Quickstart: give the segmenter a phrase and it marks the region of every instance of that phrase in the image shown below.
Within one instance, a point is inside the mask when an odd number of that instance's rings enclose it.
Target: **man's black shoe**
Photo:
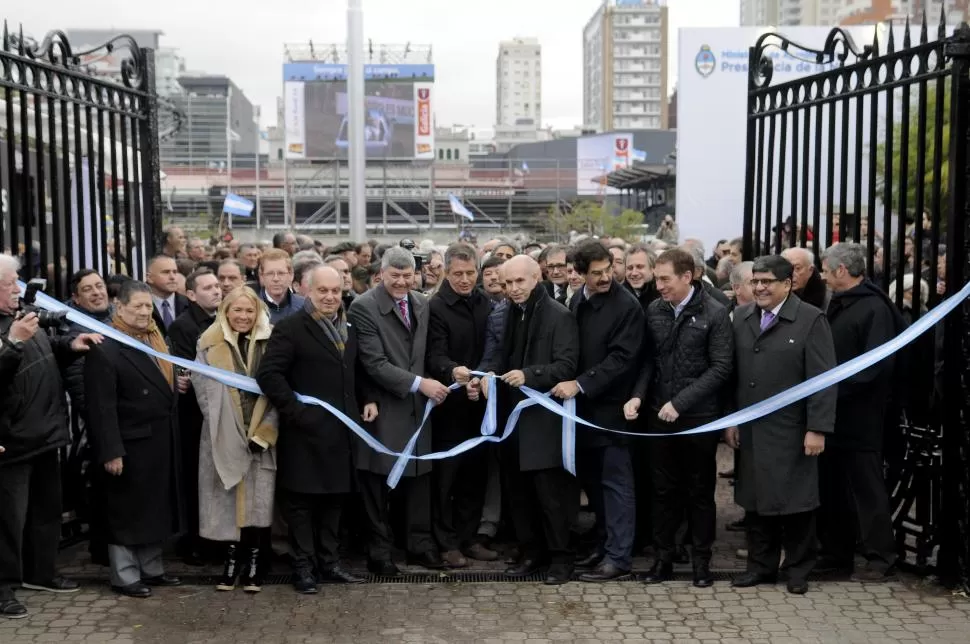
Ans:
[[[671,562],[664,562],[656,560],[649,571],[647,572],[642,581],[646,584],[656,584],[670,581],[673,577],[673,568]]]
[[[152,596],[152,590],[148,586],[141,582],[137,582],[124,586],[112,586],[112,590],[117,593],[128,597],[144,599]]]
[[[702,563],[695,565],[693,576],[693,586],[699,588],[708,588],[714,585],[714,578],[712,574],[708,563]]]
[[[582,558],[576,560],[575,564],[576,568],[585,569],[593,569],[600,565],[604,558],[605,554],[599,551],[595,551],[590,554]]]
[[[593,570],[580,575],[579,579],[584,582],[606,582],[630,578],[630,571],[621,569],[609,562],[603,562]]]
[[[408,556],[407,561],[408,565],[414,565],[423,567],[432,570],[445,569],[447,566],[437,551],[428,551],[417,554]]]
[[[148,586],[161,587],[171,587],[180,586],[182,582],[178,577],[165,575],[159,575],[159,576],[143,578],[142,583]]]
[[[28,617],[28,612],[25,606],[15,599],[7,599],[5,600],[0,600],[0,617],[8,619],[22,619]]]
[[[745,588],[752,587],[764,584],[775,584],[777,581],[777,577],[773,575],[768,575],[752,572],[745,572],[735,577],[731,582],[731,586],[737,588]]]
[[[787,584],[787,589],[789,593],[797,595],[803,595],[807,593],[808,589],[808,583],[803,580],[790,580]]]
[[[507,568],[504,572],[505,576],[517,578],[520,577],[527,577],[539,571],[543,567],[537,560],[531,559],[525,559]]]
[[[328,570],[321,572],[318,576],[318,580],[322,583],[329,583],[360,584],[365,583],[366,579],[355,575],[339,566],[336,565]]]
[[[369,572],[377,576],[384,577],[397,577],[400,573],[399,569],[391,560],[369,560],[367,564],[367,568]]]
[[[549,567],[546,577],[543,583],[546,585],[561,585],[567,583],[571,580],[573,570],[571,566],[564,564],[554,564]]]
[[[80,589],[80,585],[75,581],[61,577],[55,577],[54,579],[44,582],[23,582],[22,587],[26,589],[63,594],[76,592]]]
[[[298,593],[305,594],[316,594],[318,591],[316,579],[309,570],[300,570],[293,573],[293,587]]]

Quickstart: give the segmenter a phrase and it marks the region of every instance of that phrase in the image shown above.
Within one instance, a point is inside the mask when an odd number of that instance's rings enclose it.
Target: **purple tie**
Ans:
[[[770,327],[776,317],[775,314],[769,311],[764,311],[761,318],[760,328],[763,333],[768,327]]]
[[[401,300],[397,302],[406,327],[409,331],[411,327],[411,322],[409,318],[407,302],[406,298]]]
[[[167,329],[170,327],[173,322],[173,317],[171,308],[170,304],[168,300],[162,300],[162,318],[164,327]]]

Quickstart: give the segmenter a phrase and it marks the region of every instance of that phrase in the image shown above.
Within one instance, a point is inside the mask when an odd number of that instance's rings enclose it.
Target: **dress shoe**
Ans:
[[[373,574],[380,577],[397,577],[400,573],[399,569],[391,560],[369,560],[367,564],[368,571]]]
[[[8,619],[22,619],[28,617],[28,612],[25,606],[15,599],[8,599],[6,600],[0,600],[0,617]]]
[[[570,582],[572,575],[572,567],[565,564],[554,564],[549,567],[548,571],[543,583],[546,585],[560,585]]]
[[[538,572],[543,567],[537,560],[531,559],[524,559],[519,562],[506,569],[504,573],[506,576],[515,578],[526,577]]]
[[[468,560],[457,550],[450,550],[441,554],[441,557],[447,567],[453,569],[460,568],[464,568],[468,566]]]
[[[23,582],[22,587],[26,589],[63,594],[77,592],[80,588],[79,584],[72,580],[61,577],[55,577],[54,579],[44,582]]]
[[[490,549],[482,543],[476,543],[462,550],[462,552],[467,557],[479,561],[484,561],[488,562],[495,561],[499,558],[499,554],[497,551]]]
[[[117,593],[128,597],[137,598],[147,598],[152,596],[152,590],[142,582],[137,582],[124,586],[112,586],[112,590]]]
[[[790,580],[787,584],[787,589],[789,593],[797,595],[803,595],[807,593],[809,587],[807,581],[801,580]]]
[[[693,586],[699,588],[708,588],[714,585],[714,578],[710,570],[709,564],[705,562],[695,565],[693,576]]]
[[[575,567],[582,569],[594,569],[598,567],[605,557],[605,554],[595,549],[592,553],[582,558],[577,559],[575,562]]]
[[[646,584],[657,584],[672,580],[673,576],[673,568],[672,563],[656,560],[644,577],[642,581]]]
[[[630,571],[622,569],[609,562],[604,561],[598,565],[595,569],[580,575],[579,579],[584,582],[606,582],[630,578]]]
[[[328,570],[326,570],[317,575],[319,583],[331,583],[360,584],[365,583],[367,580],[354,574],[336,564]]]
[[[425,552],[414,554],[409,554],[406,562],[410,565],[414,565],[433,570],[445,569],[447,566],[445,562],[437,551],[425,551]]]
[[[292,583],[295,590],[301,594],[316,594],[318,591],[316,580],[311,572],[306,569],[301,569],[293,573]]]
[[[144,585],[158,587],[171,587],[180,586],[182,583],[178,577],[165,575],[164,574],[157,576],[144,578],[141,580]]]
[[[737,588],[745,588],[757,586],[763,584],[773,584],[777,582],[777,577],[773,575],[769,575],[753,572],[745,572],[733,578],[730,586]]]
[[[858,583],[882,583],[896,580],[897,576],[893,567],[876,567],[870,564],[863,570],[853,573],[850,577],[850,581]]]

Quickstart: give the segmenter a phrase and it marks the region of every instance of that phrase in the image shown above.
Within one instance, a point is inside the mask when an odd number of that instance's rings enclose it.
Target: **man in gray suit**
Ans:
[[[415,271],[415,260],[407,249],[396,247],[386,250],[381,263],[381,284],[357,298],[350,307],[349,321],[356,329],[360,367],[358,371],[361,388],[369,390],[369,399],[377,403],[380,415],[373,425],[373,436],[393,451],[402,451],[421,421],[427,398],[441,404],[449,393],[448,388],[436,380],[424,377],[426,348],[430,311],[426,297],[411,289]],[[363,504],[371,529],[368,569],[375,574],[391,577],[399,572],[391,558],[392,540],[388,507],[389,491],[385,481],[395,462],[395,458],[379,454],[357,440],[356,459]],[[445,567],[431,534],[430,462],[410,460],[399,487],[402,496],[394,500],[405,504],[408,562],[434,569]],[[431,452],[431,429],[429,420],[416,444],[414,454],[420,455]]]
[[[834,432],[837,392],[834,385],[738,428],[727,429],[726,439],[729,445],[740,450],[735,491],[736,502],[746,511],[748,554],[747,571],[733,580],[734,587],[748,587],[777,581],[782,548],[785,552],[784,572],[788,574],[787,589],[795,595],[807,592],[807,577],[815,565],[817,554],[815,511],[819,506],[818,456],[825,450],[826,436]],[[819,309],[801,300],[793,293],[793,265],[782,256],[765,256],[754,260],[751,280],[755,301],[736,310],[733,318],[736,372],[736,404],[739,409],[746,408],[834,368],[837,364],[832,334],[825,316]]]

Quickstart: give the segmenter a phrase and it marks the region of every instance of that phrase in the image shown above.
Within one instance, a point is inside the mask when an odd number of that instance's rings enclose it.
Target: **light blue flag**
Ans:
[[[254,208],[254,203],[237,195],[231,193],[226,196],[223,207],[223,212],[236,216],[246,217],[250,217]]]
[[[455,195],[449,193],[449,201],[452,212],[457,215],[464,217],[470,221],[474,221],[475,219],[474,215],[469,211]]]

